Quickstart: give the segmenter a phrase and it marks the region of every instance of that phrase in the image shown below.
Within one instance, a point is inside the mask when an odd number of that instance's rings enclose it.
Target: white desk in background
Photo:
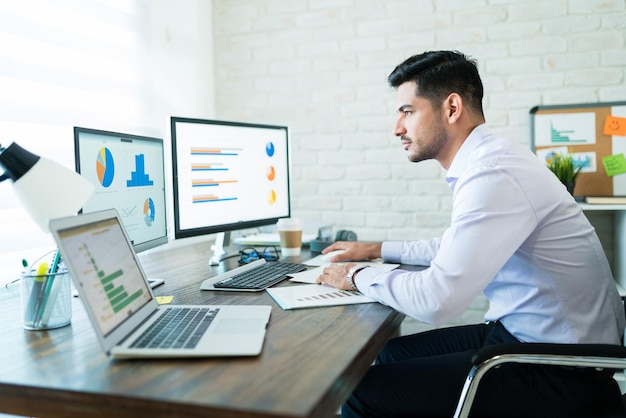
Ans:
[[[579,204],[592,223],[597,216],[602,216],[604,211],[609,218],[613,226],[612,240],[613,238],[613,246],[605,249],[608,258],[612,265],[613,273],[621,295],[626,297],[626,205],[622,204],[595,204],[579,203]],[[602,231],[597,231],[602,241],[603,236]]]

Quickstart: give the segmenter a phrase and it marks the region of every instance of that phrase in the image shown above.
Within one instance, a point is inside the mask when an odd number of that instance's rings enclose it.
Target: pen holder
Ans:
[[[23,320],[24,328],[28,330],[41,330],[57,328],[70,324],[71,318],[71,279],[65,267],[56,273],[38,275],[33,271],[23,273],[21,279],[21,293]]]

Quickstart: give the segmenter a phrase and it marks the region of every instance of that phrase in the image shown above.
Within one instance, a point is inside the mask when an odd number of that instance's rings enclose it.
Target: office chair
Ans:
[[[491,369],[505,363],[517,363],[599,368],[619,369],[626,370],[626,347],[621,345],[601,344],[563,344],[541,343],[525,343],[521,344],[498,344],[482,348],[475,353],[472,359],[473,366],[466,379],[455,413],[453,418],[468,418],[481,378]],[[626,417],[626,393],[622,398],[623,409],[604,416],[606,418]]]

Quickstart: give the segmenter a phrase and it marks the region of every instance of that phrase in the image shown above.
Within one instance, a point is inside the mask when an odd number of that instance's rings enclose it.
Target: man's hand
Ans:
[[[353,242],[349,241],[338,241],[323,250],[322,255],[337,250],[344,250],[344,252],[336,255],[330,259],[330,262],[351,261],[359,261],[375,259],[381,257],[381,251],[382,243]]]
[[[344,263],[340,264],[333,264],[329,266],[324,268],[323,273],[315,280],[319,285],[324,283],[339,289],[349,290],[353,290],[348,283],[346,279],[350,269],[356,265],[353,263]]]

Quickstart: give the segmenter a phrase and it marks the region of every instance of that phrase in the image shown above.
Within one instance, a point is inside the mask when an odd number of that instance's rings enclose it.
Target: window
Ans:
[[[74,170],[73,126],[81,126],[144,133],[147,127],[159,127],[151,107],[153,103],[150,72],[150,0],[20,0],[0,2],[0,134],[0,144],[6,147],[13,141],[34,153],[56,161]],[[22,257],[32,264],[39,257],[56,248],[51,235],[43,232],[31,221],[14,194],[10,181],[0,182],[0,286],[19,277]],[[57,185],[59,200],[67,192],[62,185]]]

